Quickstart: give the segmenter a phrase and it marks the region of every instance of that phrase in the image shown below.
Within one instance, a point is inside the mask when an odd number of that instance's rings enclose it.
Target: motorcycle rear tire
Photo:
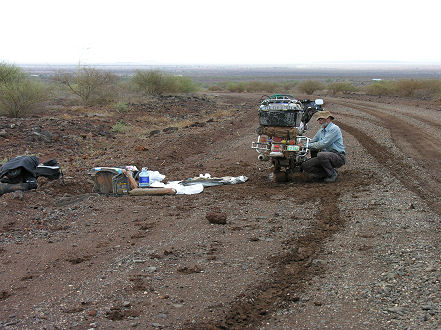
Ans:
[[[287,173],[283,171],[275,171],[274,174],[273,179],[274,177],[274,182],[279,183],[287,182],[288,180]]]

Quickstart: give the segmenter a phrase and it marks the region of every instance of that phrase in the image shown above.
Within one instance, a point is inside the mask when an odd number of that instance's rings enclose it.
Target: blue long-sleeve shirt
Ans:
[[[331,121],[324,129],[320,129],[316,134],[310,141],[309,145],[310,149],[325,151],[330,151],[345,152],[342,135],[340,128]]]

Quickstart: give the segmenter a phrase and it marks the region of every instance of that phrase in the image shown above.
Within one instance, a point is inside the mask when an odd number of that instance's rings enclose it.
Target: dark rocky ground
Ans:
[[[220,93],[186,97],[167,97],[130,105],[130,111],[121,113],[105,108],[55,107],[47,113],[24,119],[0,118],[0,158],[5,159],[24,154],[35,154],[43,161],[56,157],[64,169],[65,183],[39,178],[38,190],[6,194],[0,197],[0,325],[4,328],[258,328],[391,328],[432,329],[440,327],[440,164],[440,139],[441,113],[439,105],[398,99],[354,97],[350,98],[325,98],[325,108],[334,113],[342,130],[348,154],[348,163],[341,169],[338,181],[332,185],[307,181],[300,174],[287,184],[269,181],[270,164],[258,161],[256,152],[250,149],[257,124],[256,108],[261,95]],[[116,197],[92,193],[93,184],[87,172],[92,166],[145,165],[166,175],[166,180],[180,180],[206,173],[217,177],[245,175],[250,179],[243,184],[208,187],[199,195]],[[214,213],[226,219],[226,224],[212,224],[208,220]],[[318,128],[312,122],[308,136]]]

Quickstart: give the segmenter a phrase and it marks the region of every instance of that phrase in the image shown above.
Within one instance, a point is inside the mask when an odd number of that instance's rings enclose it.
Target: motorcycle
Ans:
[[[259,161],[271,161],[273,168],[273,173],[275,180],[280,182],[287,181],[289,175],[300,170],[300,165],[309,158],[309,145],[310,139],[303,135],[312,116],[318,111],[322,111],[323,99],[317,99],[314,101],[307,99],[300,101],[295,99],[293,96],[285,94],[275,94],[269,97],[267,96],[262,97],[258,112],[259,118],[259,126],[257,130],[258,135],[257,140],[252,142],[251,148],[257,150]]]

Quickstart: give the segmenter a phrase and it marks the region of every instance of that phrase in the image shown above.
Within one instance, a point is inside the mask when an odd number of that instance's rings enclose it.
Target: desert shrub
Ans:
[[[195,83],[189,78],[181,76],[174,76],[168,75],[159,71],[137,71],[133,77],[132,76],[132,81],[138,89],[147,95],[161,95],[165,93],[191,93],[197,91],[197,87]]]
[[[88,105],[108,103],[113,101],[116,95],[115,91],[116,85],[118,81],[118,77],[109,72],[99,70],[92,68],[81,68],[74,74],[70,73],[58,74],[55,78],[55,80],[67,87],[69,91],[80,98],[83,104]]]
[[[125,113],[129,111],[130,110],[127,104],[123,102],[118,102],[113,105],[113,109],[119,113]]]
[[[212,85],[207,88],[209,89],[207,90],[216,92],[221,91],[225,91],[226,89],[225,84],[218,83],[213,85]]]
[[[282,92],[286,91],[291,90],[296,86],[297,82],[293,81],[281,82],[270,82],[260,81],[252,80],[254,81],[234,82],[219,82],[208,87],[208,91],[219,91],[242,92],[262,92],[271,93]]]
[[[267,93],[275,92],[278,90],[282,89],[281,84],[273,82],[272,82],[251,81],[246,84],[246,90],[249,92],[269,92]]]
[[[245,84],[245,90],[249,92],[257,92],[264,91],[267,87],[268,89],[268,83],[266,83],[259,81],[251,81],[246,83]]]
[[[297,81],[287,81],[282,83],[282,89],[285,90],[294,90],[296,87],[298,83]]]
[[[2,62],[1,64],[0,62],[0,84],[6,84],[24,80],[26,76],[25,75],[23,71],[18,67],[14,65],[7,64]]]
[[[181,76],[165,76],[164,80],[166,89],[166,92],[171,93],[184,93],[186,94],[195,92],[198,89],[196,85],[190,78]]]
[[[245,82],[239,82],[233,83],[235,82],[231,82],[227,84],[226,89],[230,92],[236,92],[241,93],[246,91],[246,86]]]
[[[430,79],[426,80],[423,80],[421,83],[421,88],[427,90],[431,93],[436,93],[441,92],[441,80],[437,79]]]
[[[431,79],[427,80],[422,80],[420,81],[421,85],[419,89],[415,91],[414,90],[413,96],[420,98],[432,98],[436,99],[441,93],[441,80]]]
[[[281,91],[283,88],[280,83],[270,82],[264,82],[266,83],[262,83],[261,88],[260,90],[256,90],[256,92],[265,92],[272,93]]]
[[[48,89],[46,85],[39,81],[32,80],[27,77],[26,76],[21,69],[13,65],[1,63],[0,66],[0,114],[6,115],[12,117],[20,117],[36,111],[38,105],[42,103],[48,99],[49,95]]]
[[[139,90],[143,91],[147,95],[160,95],[164,93],[163,75],[158,71],[137,71],[133,77],[132,80]]]
[[[111,132],[119,133],[123,133],[127,132],[130,128],[124,121],[120,120],[120,121],[114,124],[111,129],[113,131]]]
[[[357,89],[355,86],[348,82],[332,82],[334,83],[329,83],[327,86],[327,88],[332,95],[335,95],[339,93],[345,94],[357,91]]]
[[[403,80],[399,80],[394,83],[397,94],[402,96],[406,96],[410,97],[414,95],[415,91],[422,88],[422,81],[413,79],[407,79]]]
[[[378,81],[366,86],[366,93],[371,95],[384,96],[393,95],[395,90],[395,87],[394,82],[390,81]]]
[[[323,85],[318,81],[311,80],[307,80],[302,82],[297,86],[298,90],[309,95],[313,94],[315,91],[323,89]]]

